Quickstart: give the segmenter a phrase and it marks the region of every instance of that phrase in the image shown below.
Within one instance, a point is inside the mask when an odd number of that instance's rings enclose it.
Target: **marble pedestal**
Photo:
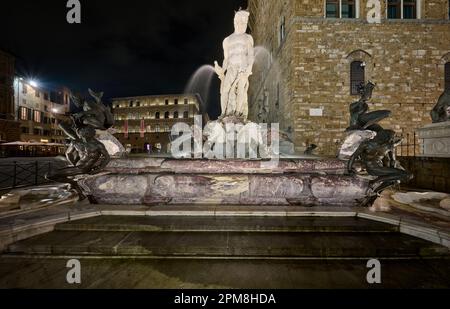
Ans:
[[[103,174],[83,178],[79,182],[85,193],[98,203],[127,205],[132,204],[158,205],[165,204],[183,205],[190,204],[229,205],[291,205],[314,206],[360,206],[365,198],[368,186],[368,180],[357,176],[345,174],[346,162],[335,159],[292,159],[280,160],[277,165],[271,166],[266,162],[258,160],[251,161],[239,160],[198,160],[143,158],[145,159],[113,159]]]
[[[429,157],[450,157],[450,121],[445,122],[430,124],[418,130],[419,138],[423,140],[423,147],[424,151],[423,155]]]

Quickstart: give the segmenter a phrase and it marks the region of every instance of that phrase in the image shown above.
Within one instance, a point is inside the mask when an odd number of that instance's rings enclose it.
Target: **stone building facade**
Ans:
[[[133,153],[154,152],[168,153],[170,146],[170,133],[173,125],[178,122],[183,122],[193,126],[194,122],[194,116],[199,115],[201,107],[201,100],[198,95],[182,94],[176,95],[159,95],[119,98],[112,99],[112,105],[115,121],[116,138],[129,150]]]
[[[62,121],[69,121],[67,115],[70,110],[70,90],[63,87],[56,91],[51,92],[30,82],[23,78],[16,77],[14,82],[15,104],[15,115],[17,120],[20,124],[20,140],[24,142],[52,143],[65,144],[65,136],[58,126],[58,123]]]
[[[335,155],[345,136],[344,132],[349,123],[349,104],[359,99],[354,89],[358,82],[370,80],[377,84],[370,106],[371,110],[387,109],[393,112],[392,117],[382,122],[383,126],[413,139],[415,129],[431,122],[430,112],[445,88],[450,86],[450,28],[448,0],[381,0],[381,23],[368,23],[369,0],[249,0],[250,30],[255,40],[256,52],[256,61],[250,83],[250,119],[259,122],[279,122],[282,129],[291,135],[299,153],[310,143],[318,145],[317,154]]]
[[[14,94],[13,85],[15,70],[15,59],[12,55],[0,50],[0,142],[10,142],[19,140],[20,136],[19,124],[13,120],[15,114],[14,107]]]

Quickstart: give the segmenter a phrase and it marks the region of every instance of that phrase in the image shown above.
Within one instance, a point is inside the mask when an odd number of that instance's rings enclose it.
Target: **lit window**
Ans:
[[[350,76],[351,82],[350,80],[351,90],[351,95],[358,95],[359,93],[359,87],[360,85],[365,83],[365,66],[363,62],[359,61],[353,61],[350,66]]]
[[[28,115],[27,108],[23,107],[20,107],[20,119],[23,120],[28,120],[28,116],[27,118]]]
[[[155,132],[160,132],[160,125],[158,124],[156,125],[155,126]]]
[[[40,123],[41,121],[41,112],[39,111],[34,111],[34,118],[33,118],[35,122]]]
[[[188,99],[186,97],[184,100],[184,104],[188,104]]]

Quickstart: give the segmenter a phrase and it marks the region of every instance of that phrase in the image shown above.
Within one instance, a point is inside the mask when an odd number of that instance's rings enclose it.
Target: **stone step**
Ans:
[[[343,258],[348,257],[371,258],[391,257],[400,258],[435,257],[448,257],[450,252],[447,248],[415,238],[397,233],[339,233],[313,232],[309,233],[273,232],[258,233],[250,232],[177,232],[169,231],[147,232],[137,231],[133,232],[121,231],[106,232],[96,231],[65,231],[60,230],[18,242],[9,246],[8,253],[19,254],[24,254],[78,256],[88,255],[113,256],[137,256],[160,257],[223,258],[237,257],[268,258],[279,257],[290,258]]]
[[[118,231],[129,232],[142,231],[146,232],[159,231],[188,232],[198,232],[202,231],[217,232],[287,232],[308,233],[313,232],[340,233],[344,232],[361,233],[389,233],[398,232],[398,227],[378,222],[352,217],[339,217],[331,219],[324,217],[218,217],[160,216],[156,217],[144,216],[101,216],[57,225],[54,230],[61,231]]]

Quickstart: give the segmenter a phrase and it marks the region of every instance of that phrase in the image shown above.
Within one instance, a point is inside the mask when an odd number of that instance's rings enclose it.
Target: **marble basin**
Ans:
[[[238,160],[202,160],[147,158],[113,160],[102,174],[81,178],[79,183],[85,193],[98,203],[126,205],[131,204],[160,205],[198,204],[221,205],[280,205],[325,206],[359,206],[365,198],[369,180],[358,176],[345,174],[347,162],[335,159],[282,159],[276,164],[266,161],[256,160],[252,161]]]

